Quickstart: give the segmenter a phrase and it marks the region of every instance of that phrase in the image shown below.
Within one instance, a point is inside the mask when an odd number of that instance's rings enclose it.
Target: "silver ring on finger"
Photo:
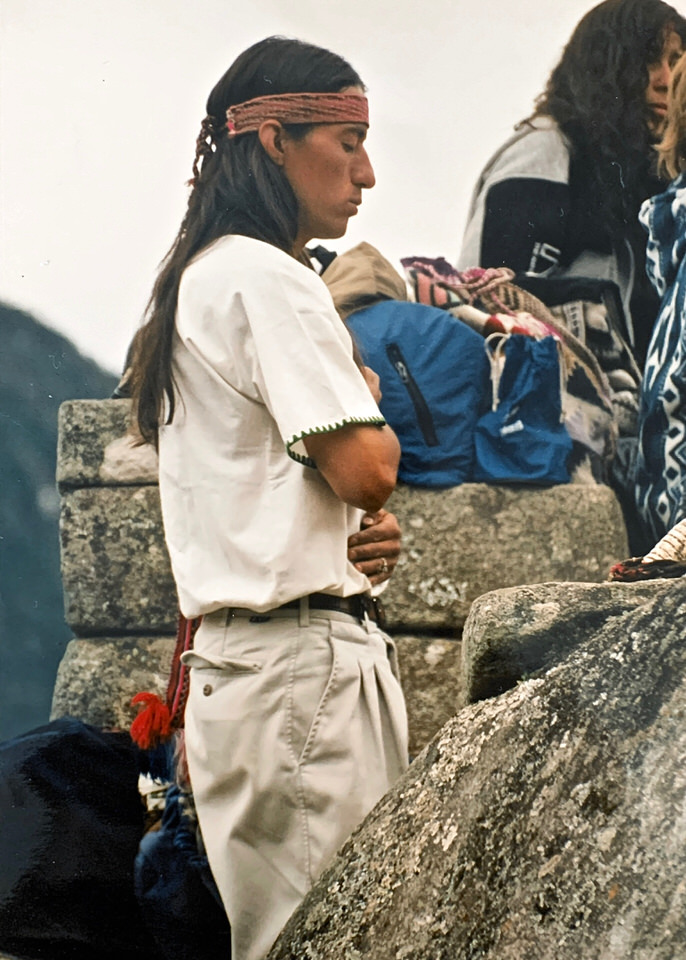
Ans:
[[[388,574],[389,570],[387,559],[384,556],[381,560],[380,574],[384,575]]]

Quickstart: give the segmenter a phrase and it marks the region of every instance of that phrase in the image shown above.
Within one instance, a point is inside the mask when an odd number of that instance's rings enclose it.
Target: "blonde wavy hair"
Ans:
[[[673,72],[668,105],[667,122],[662,140],[656,149],[658,154],[658,169],[661,174],[673,179],[686,169],[686,53],[677,62]]]

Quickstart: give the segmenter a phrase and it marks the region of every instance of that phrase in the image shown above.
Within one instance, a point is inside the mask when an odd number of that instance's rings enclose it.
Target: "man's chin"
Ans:
[[[318,234],[318,239],[323,240],[329,240],[340,239],[346,234],[348,226],[347,220],[345,223],[337,226],[330,225],[327,229]]]

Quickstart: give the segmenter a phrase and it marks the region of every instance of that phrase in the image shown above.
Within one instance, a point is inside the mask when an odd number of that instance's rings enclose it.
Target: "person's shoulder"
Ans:
[[[513,134],[492,157],[486,172],[486,179],[499,180],[515,177],[532,177],[557,181],[567,181],[569,166],[569,144],[556,123],[552,118],[543,116],[529,119],[518,124]]]
[[[551,150],[560,150],[568,153],[570,148],[569,142],[554,119],[549,116],[538,116],[524,120],[517,124],[512,140],[517,142],[545,144]]]
[[[567,140],[554,119],[548,116],[542,116],[527,119],[518,123],[511,137],[503,145],[500,153],[546,153],[553,157],[558,154],[569,155],[569,145]]]
[[[207,270],[220,266],[222,270],[227,269],[241,271],[246,269],[251,272],[277,267],[288,270],[296,261],[281,249],[269,243],[254,238],[236,234],[228,234],[217,239],[201,250],[191,261],[188,269],[195,267],[198,271]]]
[[[276,288],[282,291],[290,289],[308,294],[321,294],[326,288],[318,274],[281,249],[269,243],[253,238],[231,233],[215,240],[194,257],[184,271],[183,285],[186,289],[200,285],[207,289],[252,291],[258,295],[260,291],[265,295]]]

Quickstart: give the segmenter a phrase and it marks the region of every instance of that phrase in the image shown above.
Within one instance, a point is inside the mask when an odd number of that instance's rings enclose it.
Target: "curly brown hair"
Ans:
[[[615,238],[633,231],[641,201],[664,188],[657,176],[655,137],[649,126],[650,117],[646,101],[650,65],[660,60],[669,31],[675,31],[686,46],[686,22],[673,7],[659,0],[605,0],[586,14],[575,29],[535,106],[533,117],[548,116],[553,118],[571,145],[570,183],[577,222],[573,228],[587,246],[589,240],[600,249],[607,248]]]

